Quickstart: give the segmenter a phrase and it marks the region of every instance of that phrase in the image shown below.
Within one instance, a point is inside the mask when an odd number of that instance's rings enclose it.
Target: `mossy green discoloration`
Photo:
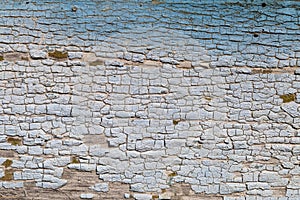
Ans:
[[[93,61],[88,64],[91,66],[95,66],[104,65],[104,61],[102,60],[98,60],[100,59]]]
[[[55,51],[54,52],[50,52],[49,51],[48,56],[55,59],[67,59],[68,57],[68,53],[67,52]]]
[[[280,95],[280,97],[283,101],[283,103],[286,103],[290,102],[295,101],[296,97],[296,96],[295,92],[294,94],[288,94]]]
[[[213,99],[211,97],[207,96],[205,96],[204,99],[208,101],[211,101]]]
[[[273,72],[271,69],[253,69],[252,72],[252,74],[269,74]]]
[[[177,173],[175,172],[173,172],[169,174],[168,173],[168,177],[173,177],[177,176]]]
[[[12,145],[17,146],[18,144],[18,146],[22,145],[22,140],[20,138],[8,137],[7,140],[7,142],[11,144]]]
[[[71,159],[71,163],[74,164],[80,163],[79,158],[78,158],[74,156],[72,156]]]
[[[3,61],[4,59],[4,58],[1,54],[0,56],[0,61]]]
[[[173,121],[173,125],[177,125],[180,121],[180,119],[174,119]]]
[[[272,70],[270,69],[266,69],[262,70],[263,75],[264,74],[268,74],[272,73]]]
[[[4,175],[0,180],[3,181],[9,181],[13,180],[13,178],[14,170],[12,169],[7,169],[4,171]]]
[[[2,167],[3,166],[6,168],[11,166],[13,162],[12,160],[8,159],[2,163]]]
[[[27,56],[21,56],[21,60],[28,61],[29,61],[29,57]]]

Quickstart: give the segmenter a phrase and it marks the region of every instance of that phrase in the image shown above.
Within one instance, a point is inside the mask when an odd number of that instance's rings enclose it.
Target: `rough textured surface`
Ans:
[[[182,199],[240,200],[263,199],[300,199],[300,83],[299,70],[300,56],[299,1],[181,1],[102,1],[21,1],[13,0],[0,2],[0,175],[1,199]]]

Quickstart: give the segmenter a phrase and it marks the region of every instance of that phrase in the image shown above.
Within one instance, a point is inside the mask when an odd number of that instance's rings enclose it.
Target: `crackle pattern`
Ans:
[[[21,1],[13,0],[0,3],[0,175],[1,198],[30,199],[120,199],[124,198],[141,200],[162,199],[190,199],[242,200],[263,199],[291,200],[300,198],[300,77],[299,60],[300,56],[299,1],[188,1],[112,1]]]

